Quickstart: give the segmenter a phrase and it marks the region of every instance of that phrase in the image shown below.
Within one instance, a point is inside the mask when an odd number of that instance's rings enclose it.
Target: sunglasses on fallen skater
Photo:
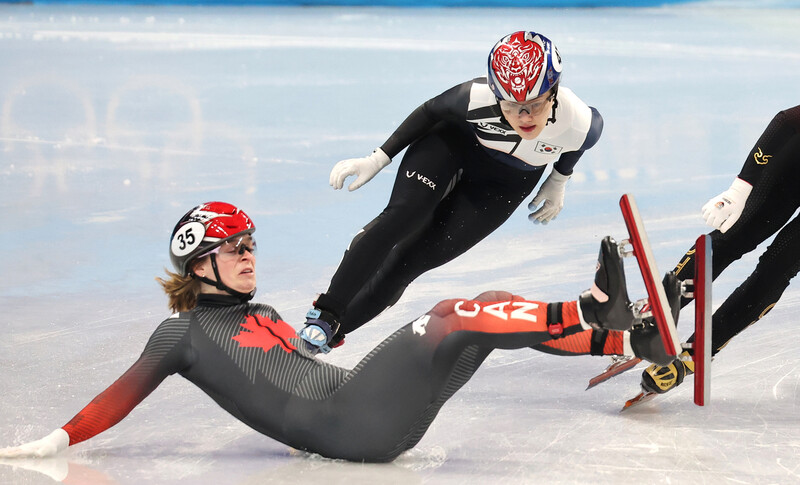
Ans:
[[[249,235],[248,235],[226,241],[222,244],[207,252],[198,257],[202,258],[211,254],[216,254],[219,261],[229,261],[234,260],[243,255],[247,250],[255,257],[257,250],[257,245],[255,239]]]

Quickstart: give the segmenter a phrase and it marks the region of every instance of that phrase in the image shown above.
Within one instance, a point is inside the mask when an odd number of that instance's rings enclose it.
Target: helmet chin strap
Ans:
[[[558,106],[558,101],[557,97],[558,89],[559,84],[557,82],[553,87],[553,93],[554,99],[552,109],[552,116],[547,120],[546,125],[551,123],[552,121],[553,125],[556,121],[556,109]]]
[[[250,301],[254,296],[256,292],[255,287],[251,292],[247,293],[240,292],[229,287],[223,283],[218,270],[215,254],[211,253],[210,257],[216,281],[210,279],[204,276],[200,276],[192,272],[191,276],[209,285],[226,292],[244,302]]]

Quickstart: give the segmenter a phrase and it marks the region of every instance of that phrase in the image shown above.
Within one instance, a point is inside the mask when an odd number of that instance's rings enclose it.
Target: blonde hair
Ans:
[[[159,277],[155,278],[169,298],[168,306],[175,312],[189,311],[196,306],[197,300],[197,296],[200,292],[201,286],[201,282],[190,275],[184,276],[164,269],[169,279],[166,280]]]

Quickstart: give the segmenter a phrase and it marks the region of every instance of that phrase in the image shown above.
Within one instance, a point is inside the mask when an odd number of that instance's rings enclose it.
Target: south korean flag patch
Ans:
[[[563,147],[553,145],[545,143],[541,141],[538,141],[534,150],[539,153],[553,155],[559,154],[563,149]]]

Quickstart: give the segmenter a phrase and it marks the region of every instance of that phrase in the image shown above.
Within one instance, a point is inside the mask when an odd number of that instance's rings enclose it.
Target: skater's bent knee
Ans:
[[[493,290],[483,292],[474,298],[474,300],[483,302],[498,301],[521,299],[521,298],[511,293],[506,291]]]

